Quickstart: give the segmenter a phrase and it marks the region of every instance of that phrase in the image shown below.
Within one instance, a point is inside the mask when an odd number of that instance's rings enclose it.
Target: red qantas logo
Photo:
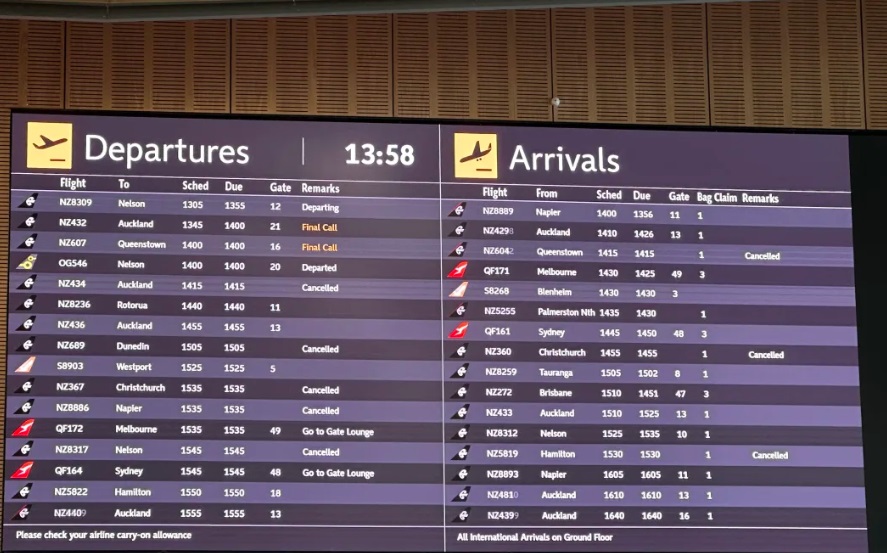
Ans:
[[[32,468],[34,463],[32,460],[23,464],[12,474],[10,478],[15,479],[24,479],[29,477]]]
[[[462,261],[455,266],[447,275],[448,278],[462,278],[466,271],[468,265],[468,261]]]
[[[458,325],[453,329],[449,335],[449,338],[455,339],[456,338],[464,338],[466,334],[469,324],[468,322],[463,322]]]
[[[12,434],[13,437],[28,437],[35,421],[35,419],[31,418],[33,419],[28,419],[21,423],[18,428],[15,429]]]

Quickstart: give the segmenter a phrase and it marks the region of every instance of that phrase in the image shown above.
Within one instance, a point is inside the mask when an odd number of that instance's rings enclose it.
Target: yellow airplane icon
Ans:
[[[474,179],[496,179],[498,175],[497,144],[497,135],[489,133],[484,134],[476,133],[454,133],[454,140],[455,167],[454,172],[455,178]]]
[[[73,135],[73,124],[69,123],[30,121],[27,127],[27,169],[72,169],[73,149],[72,145]]]
[[[32,143],[33,147],[39,150],[46,149],[67,142],[68,139],[64,137],[56,140],[52,140],[48,138],[44,135],[40,135],[40,139],[44,142],[41,144]]]

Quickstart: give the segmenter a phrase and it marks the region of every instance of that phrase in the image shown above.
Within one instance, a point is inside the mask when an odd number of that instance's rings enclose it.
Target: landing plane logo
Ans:
[[[464,343],[458,347],[450,357],[453,358],[463,358],[467,355],[468,351],[468,343]]]
[[[460,511],[458,515],[451,522],[458,523],[462,523],[467,522],[470,515],[471,508],[470,507]]]
[[[451,318],[460,318],[464,317],[467,311],[467,303],[461,303],[450,315]]]
[[[464,502],[468,500],[470,495],[471,486],[467,486],[462,490],[453,498],[452,502]]]
[[[451,376],[451,378],[460,378],[458,379],[464,378],[467,374],[470,363],[465,363],[457,368]]]
[[[452,479],[454,481],[464,481],[468,478],[471,467],[467,466],[460,469]]]
[[[460,262],[448,273],[447,278],[463,278],[467,269],[468,265],[467,261]]]
[[[470,451],[471,445],[466,445],[459,450],[450,460],[459,461],[466,460],[468,457]]]
[[[454,140],[454,177],[461,179],[498,179],[497,134],[454,133]]]
[[[26,166],[30,169],[63,169],[68,170],[72,169],[73,149],[73,123],[30,121],[27,125],[27,159]]]
[[[450,232],[449,237],[461,237],[465,234],[467,227],[467,221],[466,223],[462,223],[455,227],[453,231]]]
[[[468,284],[468,280],[458,285],[449,295],[449,297],[458,298],[464,297],[467,290]]]
[[[456,440],[464,440],[468,437],[470,425],[466,425],[458,430],[452,437],[451,439]]]
[[[467,242],[462,242],[454,248],[449,255],[449,257],[462,257],[466,250],[467,246]]]
[[[470,404],[465,404],[456,411],[456,413],[450,419],[457,420],[462,420],[466,418],[469,412]]]
[[[469,322],[462,322],[455,327],[449,334],[449,339],[460,339],[465,337],[469,326]]]
[[[467,397],[470,384],[466,384],[457,389],[455,393],[451,397],[451,399],[463,399],[463,400]]]
[[[467,204],[468,203],[463,201],[455,206],[452,211],[448,215],[448,217],[463,217]],[[19,207],[24,207],[23,205]]]

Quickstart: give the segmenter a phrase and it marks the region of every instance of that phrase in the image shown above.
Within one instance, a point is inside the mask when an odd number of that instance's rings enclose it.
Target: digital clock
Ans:
[[[373,144],[361,144],[351,143],[345,147],[348,157],[345,164],[352,165],[369,165],[410,166],[415,162],[414,147],[408,144],[401,145],[395,144],[388,144],[383,147],[378,147]]]

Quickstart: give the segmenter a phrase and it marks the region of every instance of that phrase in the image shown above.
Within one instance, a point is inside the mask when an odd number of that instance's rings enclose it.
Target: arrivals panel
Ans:
[[[15,112],[12,121],[3,550],[548,551],[865,553],[867,544],[851,198],[851,140],[847,135],[762,133],[376,121],[202,118]]]

